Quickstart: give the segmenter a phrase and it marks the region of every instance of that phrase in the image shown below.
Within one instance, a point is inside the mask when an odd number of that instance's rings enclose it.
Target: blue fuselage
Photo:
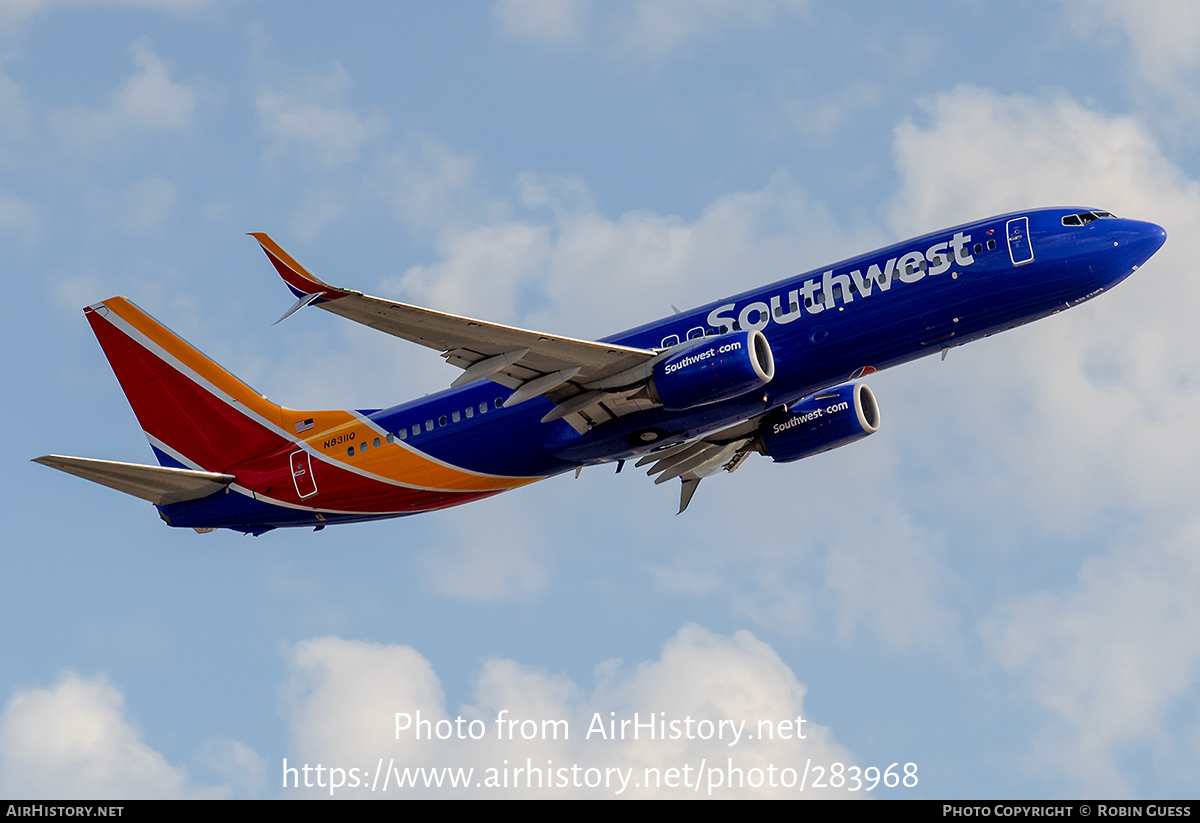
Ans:
[[[589,464],[630,457],[651,448],[638,433],[652,431],[654,447],[702,435],[795,402],[820,389],[1027,323],[1088,300],[1124,280],[1165,242],[1165,231],[1155,224],[1106,216],[1080,225],[1063,225],[1066,216],[1087,212],[1080,209],[1049,209],[1003,215],[929,234],[768,285],[608,337],[604,341],[642,348],[668,348],[696,337],[759,328],[768,338],[775,362],[775,376],[764,389],[683,412],[655,408],[621,417],[580,434],[562,421],[539,422],[553,405],[542,397],[507,409],[499,406],[511,391],[488,380],[367,414],[387,431],[403,432],[409,444],[434,457],[472,471],[513,476],[546,476]]]

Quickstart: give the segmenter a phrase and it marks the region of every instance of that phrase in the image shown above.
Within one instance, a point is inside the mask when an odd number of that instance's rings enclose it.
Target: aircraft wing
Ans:
[[[608,419],[656,405],[642,391],[650,375],[650,362],[659,355],[658,351],[568,338],[465,317],[365,295],[353,290],[331,286],[310,273],[265,233],[251,233],[298,300],[280,320],[306,305],[314,305],[338,315],[441,352],[446,361],[465,370],[451,385],[457,387],[486,377],[515,391],[505,404],[513,405],[542,394],[557,404],[543,420],[562,418],[581,432]]]

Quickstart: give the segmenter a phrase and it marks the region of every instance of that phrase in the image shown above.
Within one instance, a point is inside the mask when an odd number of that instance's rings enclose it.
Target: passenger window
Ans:
[[[401,440],[406,440],[408,436],[408,431],[407,427],[400,429],[398,433]]]
[[[670,348],[679,344],[679,339],[677,335],[671,335],[662,339],[660,346],[662,348]]]
[[[412,427],[412,434],[415,436],[420,434],[421,428],[420,424],[417,424]]]
[[[434,421],[431,419],[426,421],[425,426],[425,431],[428,432],[432,431],[434,427]]]
[[[393,434],[389,432],[386,436],[386,442],[390,444],[395,442],[394,441],[394,436]]]
[[[688,340],[698,339],[704,336],[704,329],[699,327],[688,331],[687,336]]]
[[[487,413],[488,409],[488,405],[486,402],[479,405],[479,410],[481,414]]]
[[[460,411],[456,411],[452,412],[451,419],[453,420],[451,421],[456,423],[460,421],[461,417]]]
[[[373,441],[373,445],[376,449],[381,447],[381,442],[380,438],[376,437]]]
[[[443,427],[447,425],[448,419],[446,415],[440,415],[438,421],[439,427]]]
[[[996,243],[994,239],[989,239],[987,242],[987,247],[989,251],[996,249]]]
[[[353,446],[349,446],[347,450],[347,452],[348,456],[353,457],[355,453],[355,450]]]
[[[468,406],[465,410],[465,414],[468,419],[472,418],[474,413],[474,406]]]
[[[495,408],[500,409],[503,403],[503,399],[499,397],[496,397],[493,402]]]

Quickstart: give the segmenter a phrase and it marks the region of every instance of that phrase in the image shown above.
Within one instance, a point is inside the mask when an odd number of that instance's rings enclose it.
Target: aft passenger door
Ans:
[[[294,452],[290,456],[291,473],[297,493],[301,500],[316,494],[317,489],[312,472],[310,456],[308,452],[303,450]]]

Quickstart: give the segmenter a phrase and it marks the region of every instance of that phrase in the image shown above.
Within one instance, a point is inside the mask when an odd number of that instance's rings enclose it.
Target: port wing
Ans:
[[[564,337],[460,316],[362,294],[356,291],[332,286],[311,274],[265,233],[252,233],[297,300],[284,317],[305,306],[313,305],[384,332],[436,350],[451,364],[465,370],[451,385],[455,387],[486,378],[515,390],[505,405],[513,405],[543,394],[557,405],[544,419],[564,419],[579,431],[629,412],[657,405],[643,397],[636,397],[650,375],[649,362],[659,355],[658,351]]]

